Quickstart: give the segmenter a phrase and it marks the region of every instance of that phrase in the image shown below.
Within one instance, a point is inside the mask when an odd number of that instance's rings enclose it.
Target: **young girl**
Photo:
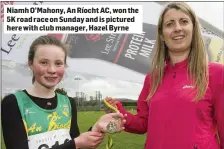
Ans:
[[[125,126],[125,131],[138,134],[142,134],[147,132],[147,136],[145,145],[145,149],[224,149],[224,65],[213,63],[207,63],[207,60],[205,48],[200,30],[199,23],[195,14],[188,5],[182,2],[172,2],[165,7],[160,16],[158,25],[156,46],[152,72],[145,77],[144,85],[138,100],[137,109],[137,114],[133,115],[124,110],[122,104],[111,98],[107,99],[110,104],[118,108],[120,112],[127,115]]]
[[[96,122],[91,131],[80,134],[77,122],[77,111],[75,101],[68,97],[55,92],[55,87],[61,80],[64,74],[65,70],[67,53],[65,48],[61,42],[54,37],[48,36],[42,36],[33,41],[29,51],[28,60],[29,66],[33,73],[33,86],[28,89],[18,91],[5,97],[2,102],[2,125],[5,144],[7,149],[43,149],[47,148],[58,149],[68,149],[91,148],[96,148],[102,141],[104,137],[104,133],[109,122],[113,121],[114,117],[119,117],[123,119],[123,115],[118,113],[111,115],[104,115]],[[125,128],[121,127],[125,121],[122,121],[119,131]]]

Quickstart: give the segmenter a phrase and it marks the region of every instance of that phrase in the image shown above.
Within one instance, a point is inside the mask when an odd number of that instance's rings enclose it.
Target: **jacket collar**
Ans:
[[[165,61],[166,68],[171,69],[175,69],[186,68],[188,65],[189,58],[187,58],[184,60],[180,62],[176,63],[173,65],[172,65],[170,61],[170,57],[167,57],[167,59]]]

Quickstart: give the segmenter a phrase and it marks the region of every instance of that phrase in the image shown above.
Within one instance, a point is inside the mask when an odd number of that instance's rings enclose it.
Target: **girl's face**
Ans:
[[[164,41],[167,46],[169,50],[169,52],[179,52],[186,51],[190,50],[192,40],[193,30],[193,24],[190,17],[187,14],[180,10],[174,9],[169,9],[164,15],[162,27],[162,32],[161,39]]]
[[[39,45],[36,50],[33,62],[29,62],[29,65],[34,74],[35,80],[36,81],[41,85],[49,89],[54,87],[60,82],[63,77],[65,70],[65,53],[62,48],[54,45]]]

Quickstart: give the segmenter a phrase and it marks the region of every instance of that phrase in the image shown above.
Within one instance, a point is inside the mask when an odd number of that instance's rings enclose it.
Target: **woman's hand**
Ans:
[[[104,98],[106,99],[106,100],[109,104],[117,109],[116,103],[117,105],[118,101],[117,101],[113,98],[109,97]],[[109,109],[108,110],[105,106],[104,111],[107,113],[113,113],[113,111]]]
[[[92,129],[92,131],[99,132],[108,133],[106,132],[112,133],[119,132],[125,129],[124,126],[124,125],[126,121],[124,115],[120,113],[108,113],[110,114],[106,114],[100,117],[100,118],[95,124]],[[110,128],[112,128],[112,131],[110,131]]]

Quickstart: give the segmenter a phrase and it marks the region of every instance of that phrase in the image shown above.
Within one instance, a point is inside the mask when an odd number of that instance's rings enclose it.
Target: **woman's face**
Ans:
[[[65,58],[65,54],[62,48],[54,45],[39,45],[36,50],[35,55],[33,61],[33,63],[29,63],[30,67],[33,72],[35,79],[39,84],[49,89],[54,87],[60,82],[63,77],[65,70],[65,61],[64,63]]]
[[[179,52],[186,51],[190,50],[192,40],[193,28],[193,24],[190,17],[187,14],[180,10],[174,9],[169,9],[164,15],[162,27],[162,32],[161,39],[166,42],[165,43],[168,48],[169,52]]]

